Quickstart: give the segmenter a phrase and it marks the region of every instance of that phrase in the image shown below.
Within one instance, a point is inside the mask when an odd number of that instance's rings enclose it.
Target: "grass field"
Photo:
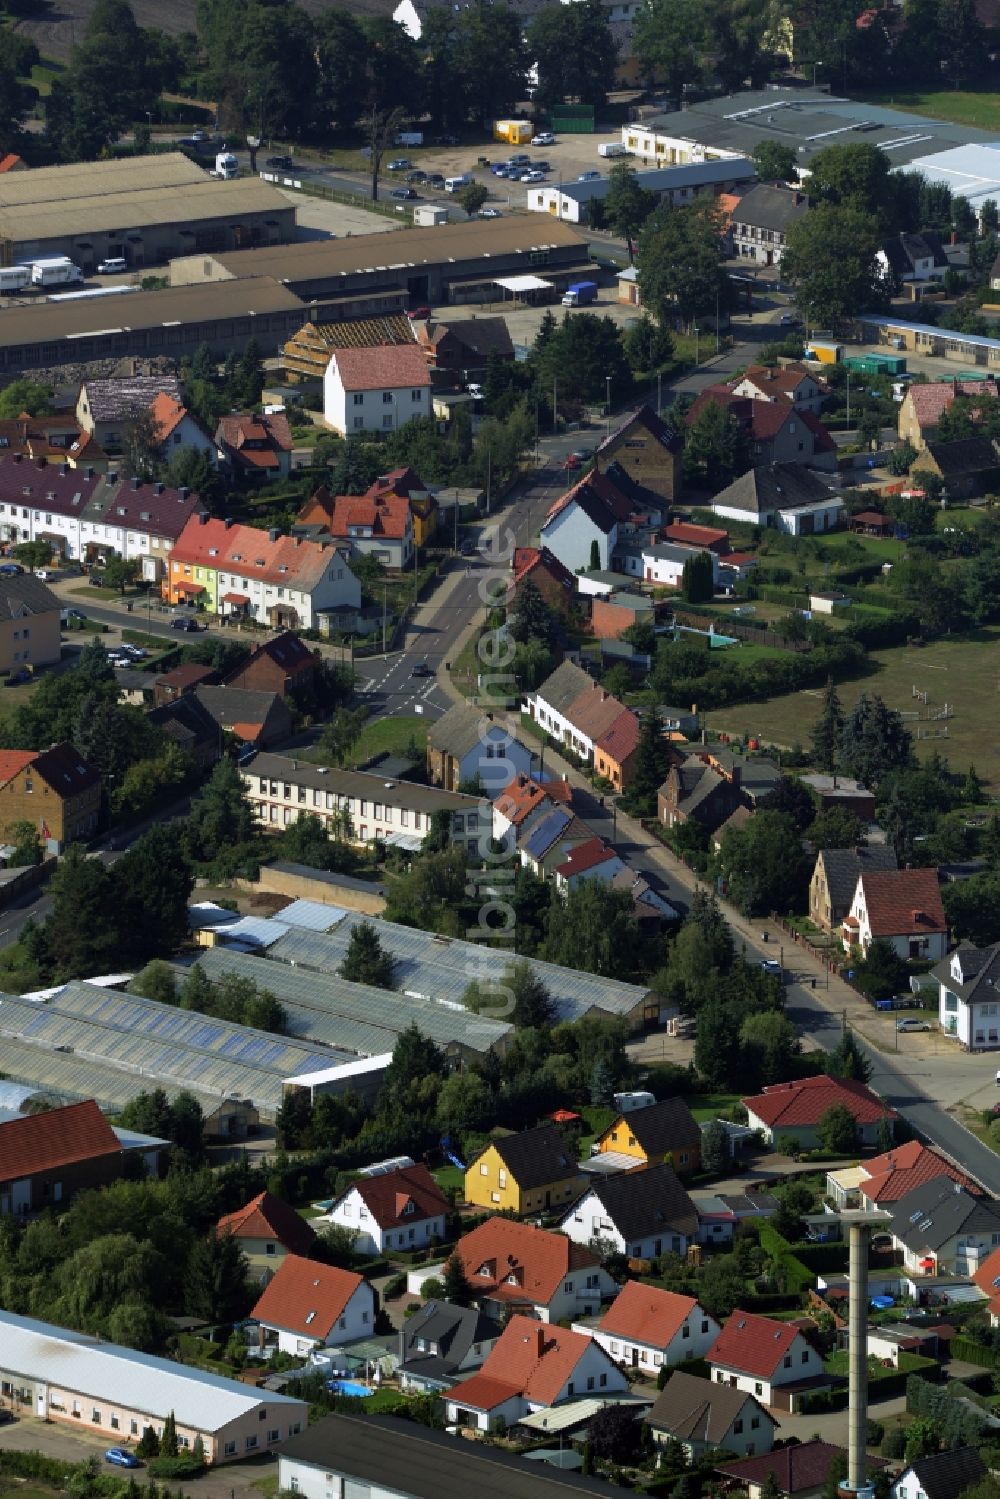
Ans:
[[[406,753],[413,741],[422,759],[426,749],[428,726],[422,718],[413,717],[383,718],[366,725],[351,755],[352,764],[359,765],[380,753],[388,752],[401,755]]]
[[[896,90],[859,95],[869,102],[988,130],[1000,130],[1000,96],[992,92]]]
[[[937,750],[961,771],[972,762],[996,792],[1000,792],[1000,738],[995,731],[1000,715],[1000,626],[992,626],[965,636],[940,640],[922,648],[902,647],[871,654],[876,672],[859,681],[840,683],[838,690],[845,707],[851,707],[863,690],[881,695],[890,707],[903,712],[938,712],[946,702],[955,707],[954,717],[947,721],[948,738],[917,738],[917,728],[939,729],[943,724],[923,721],[908,724],[916,739],[918,754],[925,755]],[[712,730],[761,736],[764,741],[786,747],[806,743],[820,707],[821,689],[808,689],[802,692],[708,712],[707,721]],[[913,685],[929,694],[926,709],[912,698]]]

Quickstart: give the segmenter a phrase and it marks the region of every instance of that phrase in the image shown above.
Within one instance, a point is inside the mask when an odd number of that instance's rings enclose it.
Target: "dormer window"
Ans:
[[[219,554],[219,550],[217,547],[209,548],[209,556],[214,557]]]

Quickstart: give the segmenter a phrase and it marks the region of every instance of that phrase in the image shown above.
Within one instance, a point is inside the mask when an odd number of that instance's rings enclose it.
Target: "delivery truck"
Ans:
[[[221,180],[232,180],[239,177],[239,164],[237,159],[231,152],[221,152],[216,155],[214,168],[209,174]]]
[[[8,266],[0,268],[0,294],[9,294],[21,291],[31,284],[31,271],[29,266]]]
[[[598,145],[598,154],[603,158],[620,158],[628,155],[629,153],[625,145],[620,142],[606,142]]]
[[[44,287],[66,285],[83,282],[84,278],[82,271],[67,257],[53,257],[32,261],[30,268],[31,281],[33,285]]]
[[[561,305],[568,307],[573,307],[589,305],[596,301],[598,288],[595,281],[582,281],[569,286],[561,300]]]

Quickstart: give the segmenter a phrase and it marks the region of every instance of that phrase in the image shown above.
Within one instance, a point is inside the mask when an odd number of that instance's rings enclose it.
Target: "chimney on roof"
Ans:
[[[542,1358],[545,1352],[545,1334],[543,1325],[539,1325],[536,1332],[536,1345],[538,1358]]]
[[[231,529],[234,523],[232,517],[227,517],[224,521],[224,529],[227,531]]]
[[[269,540],[273,543],[277,542],[280,534],[278,528],[271,528],[268,532]]]
[[[66,476],[69,471],[69,466],[67,462],[63,461],[59,466],[59,471],[62,476]]]
[[[89,480],[93,480],[95,476],[95,469],[91,466],[87,466],[84,471],[85,478]]]
[[[208,523],[209,517],[206,512],[200,512],[198,515],[198,524],[203,526]]]
[[[793,202],[794,206],[798,206],[802,203],[804,195],[797,191],[793,192]]]
[[[180,500],[186,500],[190,492],[188,486],[180,486],[178,489],[178,496]]]
[[[741,767],[735,764],[732,768],[730,780],[734,789],[740,789],[741,783]]]
[[[153,486],[154,494],[158,495],[162,494],[164,490],[164,486],[162,482],[157,481]]]

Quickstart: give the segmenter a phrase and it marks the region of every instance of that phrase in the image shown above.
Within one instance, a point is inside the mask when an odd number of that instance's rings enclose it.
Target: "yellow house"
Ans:
[[[315,1231],[297,1212],[281,1199],[266,1191],[261,1193],[241,1209],[220,1219],[217,1228],[218,1235],[230,1234],[237,1239],[249,1263],[253,1279],[266,1286],[289,1253],[304,1258],[310,1257],[316,1237]]]
[[[554,1125],[545,1123],[533,1129],[491,1141],[468,1166],[465,1177],[465,1197],[468,1204],[498,1210],[508,1209],[520,1215],[568,1205],[582,1191],[583,1179],[572,1153]]]
[[[679,1175],[694,1172],[700,1167],[700,1129],[683,1098],[672,1098],[622,1114],[596,1141],[599,1153],[612,1153],[630,1157],[638,1164],[655,1165],[668,1161]]]

